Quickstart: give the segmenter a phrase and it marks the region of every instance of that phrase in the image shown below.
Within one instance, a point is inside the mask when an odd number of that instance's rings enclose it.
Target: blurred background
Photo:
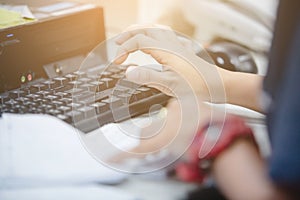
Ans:
[[[109,38],[123,31],[127,27],[133,24],[142,23],[157,23],[169,26],[175,30],[192,38],[204,45],[216,40],[226,40],[231,41],[249,49],[254,56],[259,69],[259,74],[265,74],[267,63],[266,57],[271,43],[273,26],[275,18],[278,0],[266,0],[262,1],[256,0],[245,0],[243,1],[235,0],[154,0],[150,1],[146,0],[116,0],[112,1],[102,0],[71,0],[83,3],[92,3],[102,6],[104,9],[106,32],[107,37]]]

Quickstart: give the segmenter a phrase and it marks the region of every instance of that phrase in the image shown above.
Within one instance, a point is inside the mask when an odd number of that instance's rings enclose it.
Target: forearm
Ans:
[[[233,72],[228,71],[224,70],[225,71],[222,71],[226,94],[228,103],[234,104],[246,107],[257,111],[262,112],[262,110],[259,103],[259,96],[261,93],[263,80],[263,76],[256,75],[247,73]]]
[[[270,180],[267,174],[266,170],[266,166],[263,160],[260,156],[257,150],[253,144],[248,141],[242,139],[237,141],[229,148],[217,157],[213,164],[212,172],[215,179],[219,187],[226,197],[231,200],[241,200],[239,199],[248,200],[270,200],[277,200],[286,199],[284,193],[277,188],[275,186]]]

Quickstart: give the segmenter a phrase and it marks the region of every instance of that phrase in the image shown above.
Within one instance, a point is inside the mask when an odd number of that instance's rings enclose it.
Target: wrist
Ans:
[[[222,73],[225,91],[227,99],[226,103],[234,104],[258,111],[261,112],[261,110],[259,102],[259,96],[261,93],[262,88],[263,76],[258,76],[260,75],[238,72],[234,72],[226,70],[225,69]]]
[[[229,103],[234,104],[236,98],[234,86],[238,83],[237,78],[238,78],[236,73],[231,71],[225,70],[221,68],[220,67],[220,72],[222,75],[223,81],[226,97],[226,102],[223,103]]]
[[[255,140],[252,130],[246,125],[242,119],[236,116],[232,115],[228,115],[225,120],[215,121],[209,123],[201,128],[196,135],[189,149],[188,154],[188,162],[186,162],[184,167],[180,166],[177,171],[177,175],[183,180],[190,181],[195,181],[204,180],[205,174],[211,170],[211,166],[214,161],[217,157],[228,149],[238,141],[247,139],[256,145]],[[187,173],[188,170],[191,173]]]

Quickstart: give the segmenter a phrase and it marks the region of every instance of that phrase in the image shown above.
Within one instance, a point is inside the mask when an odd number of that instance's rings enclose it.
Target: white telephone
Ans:
[[[183,11],[188,21],[193,24],[196,28],[195,38],[201,42],[205,42],[213,40],[215,38],[221,38],[232,41],[247,47],[257,52],[267,52],[270,46],[272,37],[273,24],[276,16],[277,0],[198,0],[187,0],[183,5]]]

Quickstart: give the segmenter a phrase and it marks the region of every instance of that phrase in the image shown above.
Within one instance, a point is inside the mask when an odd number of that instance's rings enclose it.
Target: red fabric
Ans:
[[[237,138],[241,137],[245,137],[249,138],[254,141],[254,136],[252,131],[245,123],[241,118],[233,115],[228,115],[224,121],[218,121],[208,124],[198,131],[187,153],[187,161],[176,166],[176,173],[179,179],[188,182],[200,182],[200,183],[204,180],[205,174],[199,166],[200,160],[212,160],[220,154],[224,150]],[[216,138],[216,142],[212,142],[208,149],[210,150],[204,154],[200,154],[204,157],[199,158],[199,151],[202,150],[204,142],[208,141],[206,134],[209,127],[215,127],[219,128],[219,132]]]
[[[204,178],[204,174],[201,169],[200,169],[196,163],[181,163],[176,166],[176,174],[179,179],[186,182],[199,182],[199,183],[203,182]]]

